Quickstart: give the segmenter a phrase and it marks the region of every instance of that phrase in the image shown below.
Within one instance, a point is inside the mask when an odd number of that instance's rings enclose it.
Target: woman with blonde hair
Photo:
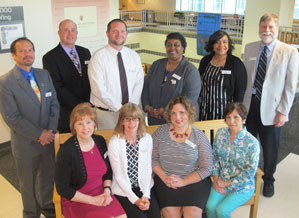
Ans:
[[[158,205],[156,201],[155,195],[151,189],[153,185],[151,161],[152,147],[152,137],[147,133],[144,118],[142,112],[136,104],[131,103],[127,103],[120,109],[118,121],[108,147],[108,154],[113,171],[113,177],[112,190],[115,195],[123,207],[126,213],[129,218],[160,218],[160,214]]]
[[[62,205],[62,212],[65,218],[92,218],[96,217],[107,218],[113,217],[126,218],[125,213],[120,204],[111,192],[111,183],[112,173],[108,157],[105,139],[101,136],[97,135],[93,135],[95,127],[97,126],[96,115],[94,110],[89,103],[81,103],[74,108],[71,114],[70,121],[70,126],[73,136],[64,143],[59,150],[57,157],[55,176],[56,187],[58,192],[62,197],[61,203]]]

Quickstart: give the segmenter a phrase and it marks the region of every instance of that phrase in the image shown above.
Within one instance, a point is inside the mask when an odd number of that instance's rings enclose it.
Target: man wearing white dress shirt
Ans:
[[[95,52],[91,58],[88,68],[88,73],[91,89],[90,101],[96,108],[98,125],[98,129],[114,129],[118,119],[118,112],[122,105],[128,102],[139,104],[140,99],[143,86],[144,75],[139,55],[134,51],[124,46],[128,34],[126,25],[121,19],[114,19],[108,23],[107,28],[108,45]]]

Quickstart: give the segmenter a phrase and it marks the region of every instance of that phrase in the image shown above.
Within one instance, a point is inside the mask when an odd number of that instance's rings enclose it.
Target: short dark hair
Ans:
[[[109,32],[111,28],[112,23],[117,22],[123,23],[125,26],[126,31],[127,31],[127,27],[126,23],[122,20],[118,18],[116,19],[114,19],[110,21],[107,25],[107,32]]]
[[[184,106],[188,114],[188,120],[190,124],[196,120],[196,109],[192,102],[187,97],[183,96],[179,96],[174,98],[167,104],[164,114],[164,116],[165,120],[169,123],[171,122],[170,115],[171,117],[171,112],[173,108],[176,104],[180,104]]]
[[[220,39],[226,35],[228,39],[229,48],[228,49],[228,54],[232,54],[232,52],[234,48],[232,41],[229,35],[225,31],[219,30],[210,35],[210,36],[208,41],[205,47],[205,50],[213,55],[215,54],[213,47],[215,43],[217,43]]]
[[[33,48],[33,51],[35,51],[35,48],[33,42],[26,37],[21,37],[17,39],[12,42],[10,46],[10,51],[12,54],[16,54],[16,43],[20,41],[27,41],[31,43]]]
[[[237,102],[233,102],[229,104],[228,104],[225,109],[224,112],[224,118],[226,121],[226,116],[230,114],[235,110],[236,110],[238,114],[239,114],[242,119],[242,120],[246,120],[247,116],[247,110],[244,104]]]
[[[165,43],[165,47],[167,43],[169,41],[167,40],[174,39],[180,40],[181,44],[184,49],[184,54],[186,49],[187,43],[185,38],[181,33],[177,32],[172,32],[174,33],[169,33],[166,38]]]

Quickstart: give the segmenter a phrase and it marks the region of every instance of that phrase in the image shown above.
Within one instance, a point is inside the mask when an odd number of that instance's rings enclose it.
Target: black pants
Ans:
[[[259,137],[263,151],[264,165],[264,174],[263,179],[265,183],[273,183],[275,180],[273,176],[276,170],[277,160],[278,156],[278,152],[280,143],[281,127],[276,127],[273,125],[266,126],[262,124],[261,120],[260,109],[260,101],[253,96],[251,102],[246,124],[247,129],[250,133],[256,137],[259,136]]]
[[[127,197],[116,195],[115,196],[119,201],[126,213],[128,218],[161,218],[160,211],[156,198],[154,191],[154,189],[151,189],[151,198],[149,199],[150,201],[150,206],[149,210],[145,211],[140,210],[136,205],[131,203]],[[143,195],[143,193],[141,192],[139,187],[137,188],[133,188],[132,190],[140,199]]]

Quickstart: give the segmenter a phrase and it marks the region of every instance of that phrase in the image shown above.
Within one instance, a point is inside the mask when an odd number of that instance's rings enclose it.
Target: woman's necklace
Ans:
[[[91,141],[87,143],[83,143],[81,141],[81,143],[79,142],[81,149],[83,152],[91,152],[89,153],[93,154],[93,149],[94,143],[92,139]]]
[[[188,133],[189,127],[188,127],[185,133],[181,134],[177,133],[174,128],[171,128],[170,131],[173,135],[175,138],[179,138],[188,137]]]

